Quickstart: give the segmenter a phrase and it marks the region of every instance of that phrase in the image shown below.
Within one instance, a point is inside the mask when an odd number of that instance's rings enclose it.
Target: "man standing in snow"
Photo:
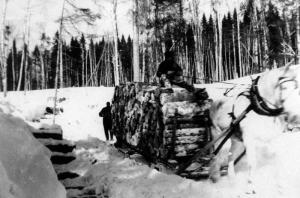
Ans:
[[[181,67],[176,63],[175,59],[175,55],[173,51],[166,51],[165,54],[165,60],[159,65],[158,70],[156,76],[161,79],[159,81],[163,86],[167,87],[166,82],[166,80],[170,80],[169,81],[172,86],[173,84],[178,86],[184,88],[190,92],[194,93],[198,98],[207,99],[208,97],[207,92],[206,94],[205,89],[197,89],[192,85],[188,84],[187,82],[183,80],[183,72]]]
[[[107,102],[105,107],[99,112],[99,116],[102,117],[103,117],[103,122],[104,130],[106,138],[106,141],[113,140],[113,135],[111,130],[112,128],[112,122],[111,109],[110,102]]]

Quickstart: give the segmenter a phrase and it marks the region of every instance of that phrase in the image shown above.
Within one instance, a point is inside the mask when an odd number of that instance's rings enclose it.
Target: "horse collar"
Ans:
[[[276,116],[280,115],[283,111],[283,107],[273,108],[271,108],[260,94],[258,88],[258,84],[257,86],[260,77],[257,77],[254,81],[253,79],[252,85],[250,91],[250,99],[253,110],[258,114],[262,115],[271,116]]]

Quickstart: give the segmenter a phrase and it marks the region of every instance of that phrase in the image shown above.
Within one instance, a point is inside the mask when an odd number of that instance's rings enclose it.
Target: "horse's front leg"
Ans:
[[[231,139],[231,145],[229,153],[228,162],[228,176],[233,178],[234,176],[235,178],[235,172],[234,165],[237,161],[243,154],[245,150],[245,147],[243,143],[239,137],[236,137],[235,133]]]
[[[220,179],[221,175],[221,168],[227,165],[228,163],[228,149],[226,152],[226,149],[221,149],[217,155],[212,158],[210,165],[209,174],[209,178],[213,181],[211,182],[216,182]]]
[[[228,164],[228,149],[227,152],[225,151],[224,147],[214,156],[213,156],[210,162],[209,167],[209,177],[213,182],[217,182],[220,179],[221,175],[221,168],[224,163],[224,159]],[[216,126],[212,126],[211,130],[213,138],[214,139],[223,132],[222,131],[219,127]],[[216,144],[216,145],[220,144],[220,141]],[[227,144],[223,145],[224,146]]]
[[[256,150],[255,152],[256,147],[255,142],[249,138],[245,138],[244,143],[245,141],[246,152],[247,152],[246,154],[248,166],[248,184],[249,184],[248,188],[247,193],[254,194],[255,194],[255,181],[254,174],[256,170],[257,165],[256,154]]]

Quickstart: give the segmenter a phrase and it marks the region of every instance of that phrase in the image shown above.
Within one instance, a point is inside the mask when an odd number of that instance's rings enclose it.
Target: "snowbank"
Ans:
[[[0,173],[1,177],[0,182],[0,197],[7,198],[54,198],[52,197],[61,198],[66,197],[66,193],[64,188],[58,181],[50,160],[50,151],[47,149],[33,137],[27,124],[20,119],[11,116],[3,113],[0,113],[0,159]]]

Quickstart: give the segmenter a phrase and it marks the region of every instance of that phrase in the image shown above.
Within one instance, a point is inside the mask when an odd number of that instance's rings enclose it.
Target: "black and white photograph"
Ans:
[[[0,0],[0,198],[300,198],[300,0]]]

